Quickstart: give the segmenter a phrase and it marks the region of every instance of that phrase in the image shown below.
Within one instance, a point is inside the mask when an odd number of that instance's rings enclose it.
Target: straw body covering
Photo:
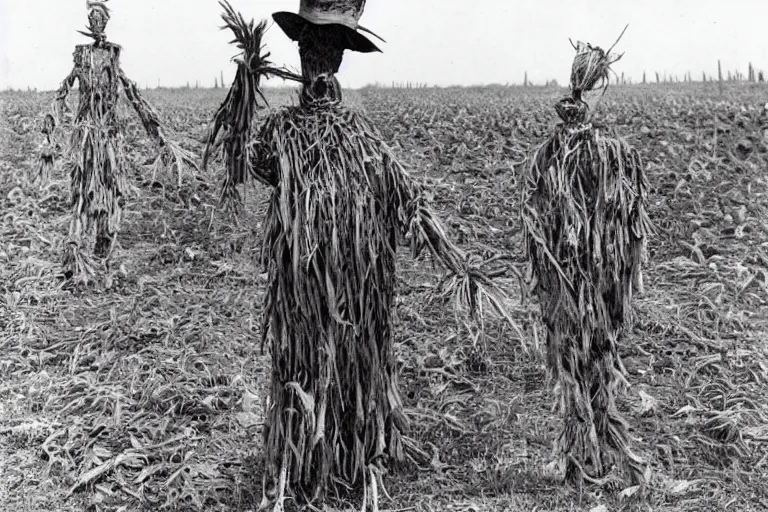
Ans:
[[[392,461],[403,461],[408,441],[404,436],[409,425],[399,393],[397,364],[393,348],[393,315],[397,247],[409,233],[414,257],[426,248],[450,274],[446,294],[455,298],[458,310],[471,311],[482,302],[490,302],[492,311],[501,307],[488,276],[449,240],[431,208],[420,185],[405,170],[365,114],[333,101],[317,101],[300,106],[284,108],[269,114],[256,136],[251,151],[260,182],[273,184],[262,255],[270,276],[262,335],[271,341],[272,371],[270,401],[264,428],[267,479],[274,486],[277,504],[290,492],[302,502],[313,502],[338,489],[361,488],[375,511],[379,480]]]
[[[624,141],[604,133],[586,121],[589,109],[581,94],[599,87],[608,71],[611,57],[600,49],[579,44],[571,76],[571,96],[557,103],[556,110],[562,121],[553,134],[536,152],[526,178],[523,201],[523,222],[527,252],[535,280],[534,291],[540,300],[542,316],[547,330],[547,366],[556,383],[559,409],[565,421],[557,446],[566,477],[571,482],[610,483],[625,474],[635,484],[647,479],[643,460],[631,451],[627,425],[617,408],[616,399],[626,379],[617,348],[631,314],[632,295],[642,288],[641,264],[645,258],[645,241],[652,228],[645,209],[648,184],[638,152]]]
[[[92,44],[77,45],[73,54],[74,67],[58,89],[52,112],[46,115],[42,131],[45,137],[40,153],[39,178],[43,184],[50,176],[57,147],[56,132],[57,124],[66,124],[71,116],[67,98],[77,80],[79,87],[79,104],[73,120],[67,162],[70,179],[72,218],[64,260],[65,274],[83,281],[89,280],[95,270],[90,254],[83,249],[95,227],[94,254],[100,258],[107,258],[114,247],[116,236],[119,230],[126,187],[123,150],[122,123],[118,115],[117,105],[121,86],[132,105],[140,117],[146,131],[164,150],[156,163],[163,165],[173,160],[181,173],[183,162],[194,164],[190,155],[164,136],[157,114],[141,96],[135,84],[129,80],[120,67],[121,46],[106,41],[104,30],[110,15],[104,3],[88,1],[90,32],[80,32],[94,40]]]
[[[366,0],[301,0],[298,14],[290,12],[278,12],[273,14],[273,18],[290,39],[300,42],[307,26],[325,26],[337,30],[345,39],[344,48],[351,50],[365,53],[379,51],[378,47],[359,31],[367,32],[375,35],[367,29],[359,25],[359,20],[362,16]]]
[[[120,71],[119,67],[120,47],[110,43],[102,43],[98,45],[78,45],[74,54],[75,68],[59,90],[57,100],[58,107],[61,115],[67,110],[66,97],[75,80],[79,82],[80,103],[75,116],[68,158],[68,169],[71,180],[71,204],[73,217],[70,228],[69,241],[64,263],[66,270],[79,276],[92,274],[88,255],[80,250],[85,237],[95,223],[96,239],[94,250],[97,256],[105,256],[112,247],[122,216],[123,195],[126,189],[122,136],[116,109],[119,96]]]
[[[388,460],[403,458],[402,432],[407,424],[398,390],[396,362],[392,350],[392,310],[395,287],[395,253],[418,205],[419,191],[363,115],[338,105],[316,110],[294,107],[281,110],[270,116],[259,132],[259,147],[264,164],[258,167],[270,170],[276,183],[267,216],[263,261],[269,270],[270,284],[266,302],[263,333],[271,338],[272,366],[271,402],[264,431],[269,475],[277,485],[284,470],[288,489],[309,502],[337,485],[374,484],[367,476],[370,470],[383,471]]]
[[[377,511],[379,483],[390,462],[403,460],[407,448],[417,449],[405,436],[408,425],[398,388],[398,369],[393,347],[393,318],[396,252],[401,241],[410,233],[414,257],[426,248],[449,273],[444,293],[455,298],[460,310],[484,310],[480,302],[490,302],[493,311],[502,309],[493,285],[480,267],[448,239],[417,182],[404,169],[365,114],[341,104],[341,89],[335,77],[348,41],[333,25],[307,23],[297,36],[302,65],[300,105],[270,111],[244,152],[232,153],[235,165],[228,165],[222,196],[226,204],[241,202],[236,185],[249,178],[273,187],[265,225],[262,260],[270,275],[264,310],[262,338],[271,342],[272,371],[270,393],[264,428],[265,452],[265,506],[274,501],[274,510],[283,511],[283,502],[293,496],[301,504],[321,501],[324,496],[361,488],[364,501]],[[354,25],[365,2],[304,2],[305,9],[337,6],[335,19]],[[226,100],[217,116],[232,134],[241,137],[248,127],[225,122],[232,114],[252,107],[243,102]],[[244,69],[259,98],[259,78],[269,72],[252,66]],[[249,25],[250,40],[260,40],[264,25]],[[251,60],[264,63],[267,55],[261,47]],[[230,93],[233,98],[239,94],[237,82]]]

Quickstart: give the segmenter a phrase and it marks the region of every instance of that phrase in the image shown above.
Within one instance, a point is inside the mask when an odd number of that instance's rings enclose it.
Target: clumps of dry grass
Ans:
[[[46,438],[41,447],[50,470],[63,473],[68,480],[70,494],[86,489],[94,489],[93,502],[107,505],[122,496],[129,496],[148,506],[163,508],[190,506],[202,509],[212,501],[235,491],[233,475],[222,472],[226,464],[212,464],[211,455],[221,460],[232,446],[217,445],[207,437],[215,427],[216,419],[233,410],[242,391],[231,376],[218,374],[216,361],[196,343],[183,347],[142,345],[169,333],[164,326],[152,324],[130,317],[95,323],[77,337],[57,344],[57,350],[71,350],[72,355],[67,362],[73,376],[55,381],[46,407],[56,410],[57,418],[75,418],[75,423],[64,422]],[[123,322],[138,320],[145,338],[125,339]],[[121,363],[111,361],[122,349],[117,344],[134,343],[136,354],[126,355]],[[97,331],[106,332],[108,337],[94,336]],[[229,464],[239,465],[241,461],[233,458]],[[115,373],[126,377],[115,379],[110,376]],[[96,337],[97,341],[84,341]]]
[[[256,277],[244,274],[235,286],[229,276],[241,275],[239,268],[217,277],[217,289],[211,289],[206,278],[196,280],[175,267],[152,262],[153,244],[136,247],[120,261],[130,269],[141,268],[140,277],[119,276],[111,289],[65,290],[57,277],[58,265],[50,260],[59,252],[63,237],[49,228],[58,220],[47,196],[38,199],[23,192],[34,188],[27,182],[17,193],[7,194],[3,175],[0,202],[10,196],[20,211],[0,217],[1,259],[7,250],[13,264],[0,266],[0,350],[0,372],[5,378],[0,389],[0,437],[16,446],[34,448],[42,461],[42,478],[66,487],[54,509],[82,502],[82,508],[117,509],[124,506],[163,509],[227,510],[256,502],[252,439],[261,427],[260,375],[262,363],[257,356],[258,347],[232,344],[244,337],[250,306],[218,286],[241,290],[256,287]],[[189,228],[198,216],[189,214],[173,228]],[[153,219],[167,212],[146,210],[142,213]],[[229,322],[230,318],[242,318],[244,322]],[[41,223],[40,211],[48,214]],[[157,240],[156,230],[148,235]]]
[[[559,102],[556,109],[563,122],[534,155],[526,179],[523,197],[523,224],[528,255],[535,279],[534,290],[540,301],[543,319],[547,329],[547,365],[556,383],[559,409],[566,423],[558,441],[558,450],[568,480],[607,483],[615,478],[610,474],[612,466],[626,472],[633,484],[645,481],[643,461],[631,451],[626,423],[617,410],[616,397],[626,382],[616,346],[630,317],[633,293],[642,289],[641,264],[644,258],[645,240],[652,230],[645,206],[648,184],[638,152],[622,140],[605,136],[586,122],[588,107],[581,97],[581,92],[593,90],[606,77],[614,58],[599,48],[579,44],[571,75],[571,96]]]

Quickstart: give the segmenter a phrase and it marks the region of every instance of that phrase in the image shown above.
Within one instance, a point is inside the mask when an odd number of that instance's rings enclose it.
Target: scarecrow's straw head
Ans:
[[[583,94],[600,89],[604,93],[609,83],[609,75],[612,71],[610,66],[622,58],[623,54],[617,54],[610,53],[623,35],[627,26],[614,44],[608,51],[588,43],[579,42],[575,45],[571,43],[577,53],[573,60],[570,80],[571,96],[558,102],[555,108],[560,118],[568,125],[584,123],[588,115],[588,106],[582,97]]]
[[[611,70],[610,66],[622,58],[623,54],[615,54],[611,52],[621,39],[628,26],[622,32],[616,42],[606,52],[601,48],[587,43],[579,42],[575,45],[571,42],[577,53],[572,64],[570,84],[574,99],[581,100],[581,93],[602,89],[607,89]]]
[[[618,55],[609,53],[598,47],[594,47],[588,43],[579,42],[574,47],[577,52],[572,65],[570,84],[575,99],[580,99],[581,94],[599,89],[606,90],[609,80],[610,66],[621,58],[624,54]]]
[[[109,8],[105,5],[108,0],[98,1],[87,0],[86,5],[90,11],[88,16],[90,32],[81,32],[98,41],[103,41],[106,39],[105,30],[107,24],[110,18]]]

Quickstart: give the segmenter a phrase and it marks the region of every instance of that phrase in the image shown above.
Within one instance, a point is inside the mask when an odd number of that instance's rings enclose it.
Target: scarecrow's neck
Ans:
[[[302,93],[302,101],[306,103],[310,101],[341,101],[341,88],[334,74],[339,71],[345,49],[325,33],[318,31],[309,33],[300,43],[300,53],[302,68],[302,73],[305,83]]]

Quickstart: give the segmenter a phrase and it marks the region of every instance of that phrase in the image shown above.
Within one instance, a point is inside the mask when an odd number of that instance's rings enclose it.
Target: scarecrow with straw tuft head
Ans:
[[[272,501],[278,511],[289,493],[309,504],[342,489],[363,489],[365,502],[377,507],[380,478],[390,462],[404,459],[408,422],[399,393],[397,368],[392,345],[392,312],[395,289],[395,257],[399,243],[409,233],[414,257],[426,247],[449,273],[447,291],[470,313],[481,301],[490,300],[497,313],[504,314],[494,285],[480,267],[484,262],[468,256],[448,239],[417,182],[410,177],[365,114],[342,105],[342,91],[336,76],[345,51],[373,52],[379,49],[361,33],[358,23],[365,4],[364,0],[302,0],[299,13],[278,12],[272,17],[286,34],[298,43],[302,66],[300,104],[269,112],[244,153],[240,144],[229,144],[234,160],[228,160],[223,199],[238,202],[235,185],[252,178],[273,187],[261,260],[270,272],[262,336],[271,338],[272,377],[264,434],[266,448],[265,505]],[[246,87],[259,81],[236,80],[230,95],[216,115],[213,133],[223,129],[225,147],[239,136],[233,120],[244,117],[239,112],[252,109],[244,99],[259,97]],[[269,74],[273,71],[264,58],[249,55],[238,63],[244,74]],[[244,22],[233,26],[231,9],[225,4],[227,25],[237,34],[246,33]],[[252,42],[263,27],[250,25]]]
[[[80,280],[87,280],[94,272],[93,262],[89,254],[83,250],[84,239],[95,225],[94,253],[97,257],[106,259],[113,249],[120,224],[126,186],[124,171],[123,138],[117,111],[120,83],[148,133],[163,149],[156,161],[157,166],[173,162],[180,175],[185,162],[194,166],[192,156],[172,142],[164,133],[157,115],[150,105],[141,97],[135,84],[129,80],[119,65],[121,47],[106,40],[105,28],[111,16],[105,0],[100,2],[87,1],[89,30],[79,32],[93,39],[93,43],[76,47],[74,54],[74,68],[58,90],[52,113],[47,115],[42,130],[46,138],[41,155],[40,178],[46,180],[53,165],[54,132],[59,121],[70,114],[66,99],[75,81],[79,82],[80,103],[75,116],[68,159],[71,181],[71,203],[73,212],[64,264],[66,274]]]
[[[554,133],[537,151],[528,172],[523,200],[523,222],[527,250],[547,332],[547,364],[556,384],[560,409],[566,420],[557,445],[567,479],[573,482],[585,479],[594,483],[614,483],[619,473],[611,473],[613,466],[636,484],[645,480],[644,462],[631,451],[627,424],[617,409],[616,398],[626,376],[616,349],[630,315],[633,293],[642,290],[641,264],[645,257],[645,242],[652,229],[645,208],[648,185],[639,154],[623,140],[606,135],[588,120],[589,108],[582,95],[594,90],[607,88],[610,65],[621,57],[579,42],[571,73],[571,95],[556,104],[555,109],[561,120]]]

